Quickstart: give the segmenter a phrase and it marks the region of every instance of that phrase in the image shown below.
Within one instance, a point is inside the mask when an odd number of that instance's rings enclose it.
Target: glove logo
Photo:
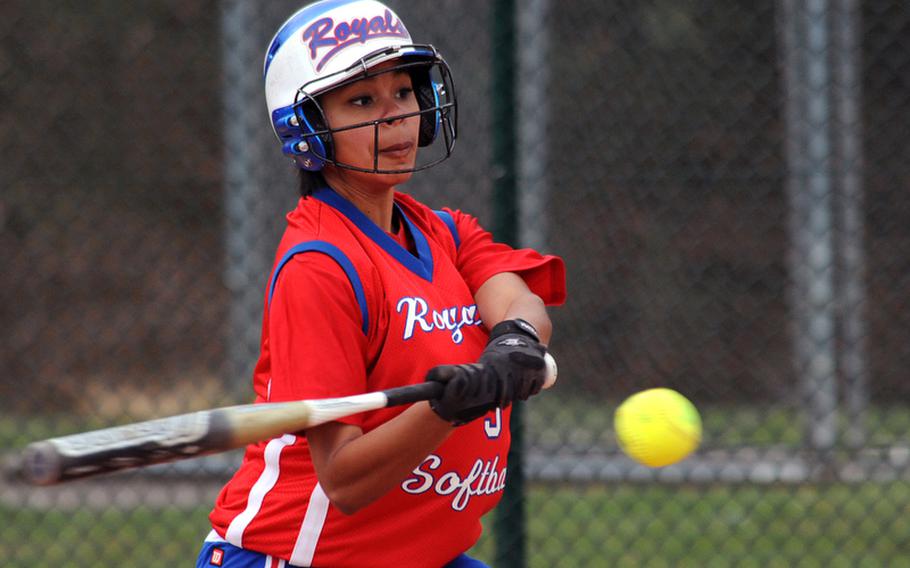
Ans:
[[[521,328],[527,333],[531,334],[535,337],[538,337],[539,335],[536,329],[532,325],[525,321],[520,319],[514,319],[513,321]]]
[[[506,338],[496,343],[500,346],[515,347],[527,347],[528,345],[527,343],[517,338],[511,337],[513,338]]]

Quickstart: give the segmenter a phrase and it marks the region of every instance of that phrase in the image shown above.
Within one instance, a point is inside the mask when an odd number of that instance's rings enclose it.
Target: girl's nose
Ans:
[[[390,97],[385,99],[382,108],[382,119],[387,119],[391,117],[394,117],[405,114],[409,111],[409,107],[406,105],[404,100],[399,99],[396,97]],[[404,119],[402,118],[388,121],[386,122],[394,124]]]
[[[387,122],[391,124],[398,122],[401,119],[387,120],[391,117],[395,117],[398,115],[402,114],[399,107],[394,102],[390,102],[385,104],[383,108],[382,118]]]

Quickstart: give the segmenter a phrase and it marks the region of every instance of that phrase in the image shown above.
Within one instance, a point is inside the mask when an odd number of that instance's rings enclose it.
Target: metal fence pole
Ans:
[[[549,78],[549,34],[547,26],[547,18],[550,0],[527,0],[517,14],[517,25],[518,41],[517,54],[518,76],[521,80],[517,87],[518,122],[517,127],[517,147],[518,189],[520,210],[519,221],[519,245],[539,250],[547,250],[548,218],[546,211],[548,192],[548,152],[550,148],[547,137],[549,117],[547,95]]]
[[[835,0],[833,28],[834,58],[836,131],[835,140],[838,198],[838,210],[840,227],[837,251],[838,257],[838,304],[840,308],[840,326],[839,367],[844,379],[847,422],[846,441],[851,447],[858,448],[865,444],[866,434],[864,420],[869,402],[866,344],[867,327],[865,318],[866,294],[866,262],[864,250],[864,224],[862,122],[862,79],[861,72],[862,56],[860,38],[861,11],[857,0]]]
[[[827,22],[830,15],[828,0],[810,0],[805,3],[783,0],[783,12],[787,132],[788,192],[790,201],[791,263],[791,304],[793,312],[794,347],[798,374],[802,377],[803,395],[808,407],[807,442],[815,450],[831,449],[836,440],[836,421],[837,401],[835,357],[834,218],[831,124],[832,113],[830,60],[831,48]]]
[[[255,4],[244,0],[225,0],[222,5],[222,46],[224,79],[223,98],[224,163],[225,237],[225,283],[230,292],[230,300],[225,372],[236,397],[248,397],[251,371],[258,354],[260,327],[250,324],[261,319],[262,286],[268,267],[257,245],[262,239],[268,222],[263,204],[266,198],[260,171],[262,145],[260,124],[264,121],[264,110],[257,105],[251,105],[251,101],[256,101],[261,85],[257,64],[260,54],[254,31],[261,19]]]

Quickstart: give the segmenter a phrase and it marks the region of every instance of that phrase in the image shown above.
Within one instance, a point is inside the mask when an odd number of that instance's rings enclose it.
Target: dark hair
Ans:
[[[302,169],[299,169],[299,191],[302,198],[310,195],[317,189],[326,185],[323,175],[319,172],[315,172]]]

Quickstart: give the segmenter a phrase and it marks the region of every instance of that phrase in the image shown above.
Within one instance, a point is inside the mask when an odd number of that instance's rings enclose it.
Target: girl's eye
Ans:
[[[408,98],[413,91],[413,89],[409,87],[405,87],[405,88],[400,89],[397,94],[398,98],[403,99],[404,99]]]
[[[356,106],[365,106],[369,105],[372,101],[372,97],[367,95],[362,95],[364,96],[359,96],[351,98],[349,102]]]

